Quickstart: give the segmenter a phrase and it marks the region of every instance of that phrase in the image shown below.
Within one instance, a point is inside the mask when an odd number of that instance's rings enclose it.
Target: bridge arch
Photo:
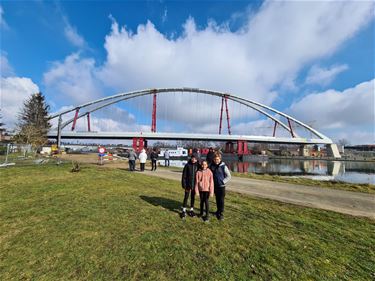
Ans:
[[[291,134],[291,138],[298,138],[298,135],[292,130],[291,120],[317,137],[314,143],[332,144],[332,140],[323,134],[314,129],[308,125],[300,121],[293,117],[278,110],[258,102],[227,93],[197,88],[161,88],[147,89],[136,91],[120,93],[115,95],[99,99],[76,106],[73,108],[60,112],[50,116],[50,119],[58,118],[58,127],[57,129],[58,143],[60,143],[61,132],[63,128],[72,123],[73,123],[72,129],[73,129],[77,120],[86,116],[89,118],[91,113],[117,103],[139,97],[150,95],[154,95],[154,103],[158,94],[167,93],[195,93],[214,96],[218,97],[222,99],[222,103],[227,100],[232,100],[232,101],[246,106],[258,112],[274,122],[274,137],[277,124],[280,126]],[[62,116],[75,111],[75,116],[63,123],[62,120]],[[287,120],[288,124],[286,124],[279,119],[281,117]],[[88,109],[84,113],[79,113],[82,109]],[[228,130],[229,128],[229,120],[228,122]]]

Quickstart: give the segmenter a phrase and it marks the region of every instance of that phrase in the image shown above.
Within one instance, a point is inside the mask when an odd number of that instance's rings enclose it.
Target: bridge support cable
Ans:
[[[273,137],[277,136],[276,135],[276,131],[277,125],[279,123],[275,122],[274,124],[273,133]]]
[[[156,116],[157,104],[157,100],[156,91],[153,91],[153,102],[152,115],[152,119],[151,132],[156,132]]]
[[[221,107],[220,114],[219,129],[219,134],[221,134],[222,126],[222,121],[223,111],[224,101],[224,97],[222,97]]]
[[[228,101],[227,103],[228,98],[229,97],[225,96],[225,104],[226,110],[227,122],[228,134],[231,135],[230,120],[228,105]]]
[[[290,129],[291,136],[294,138],[296,137],[292,127],[291,122],[289,118],[287,118],[289,127]]]
[[[79,107],[77,110],[76,108],[75,116],[74,117],[72,126],[71,130],[72,132],[75,128],[78,117],[79,111]]]
[[[90,117],[90,113],[91,112],[87,113],[87,120],[88,132],[92,131],[91,130]]]

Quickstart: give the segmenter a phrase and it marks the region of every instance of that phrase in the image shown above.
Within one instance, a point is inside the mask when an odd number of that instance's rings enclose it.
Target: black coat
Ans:
[[[157,160],[158,156],[158,153],[154,151],[152,151],[150,156],[151,160]]]
[[[196,172],[198,171],[199,167],[199,166],[198,162],[197,162],[193,164],[190,160],[184,167],[182,175],[182,188],[187,189],[194,189],[195,187],[195,182]]]

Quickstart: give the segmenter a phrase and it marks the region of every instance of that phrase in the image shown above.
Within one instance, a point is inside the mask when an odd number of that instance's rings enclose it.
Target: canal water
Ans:
[[[253,159],[249,158],[242,162],[234,159],[224,159],[224,162],[227,164],[231,171],[242,173],[248,173],[265,174],[285,176],[304,177],[319,180],[332,180],[353,183],[366,183],[375,184],[375,164],[370,162],[344,161],[305,160],[289,159],[271,159],[256,157]],[[187,163],[187,160],[170,160],[170,166],[177,167],[182,167]],[[159,164],[163,166],[164,164],[164,160],[159,160]]]

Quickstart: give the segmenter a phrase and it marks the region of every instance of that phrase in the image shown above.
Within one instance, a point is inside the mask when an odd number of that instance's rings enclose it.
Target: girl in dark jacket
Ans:
[[[185,218],[186,216],[186,212],[187,202],[190,194],[190,211],[188,212],[189,216],[194,217],[195,215],[194,211],[195,195],[195,186],[196,174],[199,168],[199,165],[197,160],[195,156],[193,155],[189,161],[184,167],[182,177],[182,187],[185,191],[182,209],[181,218]]]

